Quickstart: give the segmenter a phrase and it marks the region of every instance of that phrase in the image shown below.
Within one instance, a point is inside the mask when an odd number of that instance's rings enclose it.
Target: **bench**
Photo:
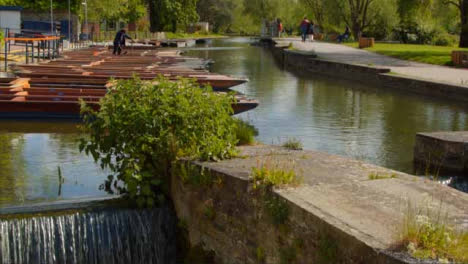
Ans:
[[[366,48],[373,47],[375,43],[375,39],[373,38],[360,37],[359,40],[359,48],[361,49]]]
[[[459,66],[466,67],[468,68],[468,51],[452,51],[452,61],[455,66]]]
[[[314,35],[314,39],[320,41],[320,40],[324,40],[324,35],[321,33],[315,33]]]

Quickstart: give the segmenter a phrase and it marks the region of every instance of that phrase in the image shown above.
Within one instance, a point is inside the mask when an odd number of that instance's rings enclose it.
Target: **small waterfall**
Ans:
[[[96,212],[76,213],[64,215],[30,217],[19,219],[0,220],[0,262],[5,264],[36,263],[86,263],[107,264],[116,263],[129,264],[146,263],[166,264],[175,263],[176,255],[175,217],[173,212],[167,208],[146,210],[113,209]]]

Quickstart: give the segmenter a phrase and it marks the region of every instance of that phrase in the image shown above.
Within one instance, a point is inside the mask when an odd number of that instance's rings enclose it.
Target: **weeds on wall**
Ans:
[[[430,259],[437,260],[443,263],[468,263],[468,231],[459,229],[448,219],[448,215],[444,210],[442,200],[439,205],[436,209],[428,205],[425,206],[415,205],[410,202],[408,202],[402,225],[401,238],[402,244],[413,257],[420,259]]]
[[[275,163],[270,160],[267,160],[263,162],[257,161],[257,166],[252,168],[252,172],[253,188],[255,189],[265,187],[279,187],[283,186],[290,185],[300,184],[301,180],[293,169],[295,165],[293,161],[279,162]]]
[[[281,198],[274,194],[269,194],[264,196],[264,204],[266,211],[268,214],[274,225],[279,225],[284,224],[287,220],[289,216],[289,208],[287,202]]]
[[[391,174],[387,173],[383,173],[373,172],[368,175],[368,179],[371,180],[376,180],[389,179],[393,179],[399,177],[394,173]]]
[[[301,141],[295,138],[290,138],[292,139],[289,139],[285,142],[284,142],[282,146],[288,149],[293,150],[301,150],[303,149],[303,145]]]

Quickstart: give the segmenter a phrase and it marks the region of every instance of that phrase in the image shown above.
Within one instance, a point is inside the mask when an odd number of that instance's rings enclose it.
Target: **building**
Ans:
[[[8,29],[10,33],[20,33],[21,31],[21,17],[22,7],[14,6],[0,6],[0,29],[4,30]]]

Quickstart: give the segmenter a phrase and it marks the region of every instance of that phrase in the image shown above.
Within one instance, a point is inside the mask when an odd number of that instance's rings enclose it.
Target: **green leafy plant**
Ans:
[[[292,139],[288,139],[282,146],[288,149],[293,150],[302,150],[303,148],[302,142],[299,140],[295,138],[290,138]]]
[[[442,203],[438,209],[434,210],[429,207],[419,206],[415,206],[408,202],[408,207],[404,217],[401,238],[403,246],[407,249],[410,254],[419,259],[433,259],[440,260],[444,262],[468,263],[468,232],[456,229],[449,221],[447,215],[442,212]]]
[[[258,134],[258,130],[252,125],[247,121],[246,121],[239,119],[235,119],[236,121],[236,131],[235,129],[236,136],[238,140],[238,145],[251,145],[255,143],[255,138]]]
[[[163,199],[168,192],[168,183],[172,165],[182,157],[190,159],[217,160],[229,158],[236,154],[235,147],[237,140],[235,134],[236,124],[231,116],[233,112],[231,106],[234,99],[231,95],[216,94],[209,88],[200,88],[193,80],[183,79],[173,82],[162,77],[150,82],[135,77],[131,79],[115,81],[112,90],[100,101],[100,109],[98,113],[82,102],[83,129],[89,136],[81,139],[80,149],[90,155],[104,168],[108,168],[112,173],[102,187],[111,193],[116,191],[127,195],[140,206],[150,206]]]

